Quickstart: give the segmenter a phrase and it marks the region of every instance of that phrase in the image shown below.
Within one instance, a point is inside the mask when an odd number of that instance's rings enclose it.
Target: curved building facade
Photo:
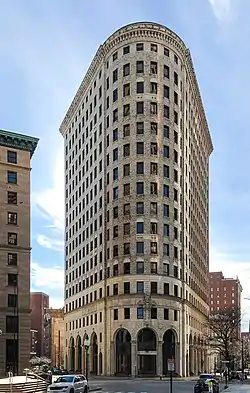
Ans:
[[[88,370],[95,374],[161,375],[167,373],[167,359],[175,359],[175,372],[183,377],[207,370],[208,362],[204,334],[208,313],[208,238],[209,220],[208,213],[209,157],[212,151],[212,144],[189,51],[181,39],[173,32],[161,25],[146,22],[128,25],[115,32],[99,48],[60,128],[65,141],[65,190],[66,194],[65,281],[66,365],[68,369],[85,370],[88,361]],[[86,336],[90,341],[88,351],[84,346]]]

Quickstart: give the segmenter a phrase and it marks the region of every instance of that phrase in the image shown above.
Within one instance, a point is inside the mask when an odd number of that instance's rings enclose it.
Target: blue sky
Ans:
[[[210,224],[211,247],[210,258],[211,270],[222,270],[226,276],[239,276],[243,286],[245,296],[250,296],[250,204],[250,185],[248,169],[248,160],[250,151],[249,112],[248,92],[250,88],[249,68],[250,54],[249,38],[250,34],[249,14],[250,2],[241,0],[156,0],[152,2],[143,0],[94,0],[90,1],[76,0],[44,1],[22,0],[10,0],[0,3],[1,24],[0,35],[0,128],[30,134],[40,138],[40,143],[32,162],[32,286],[34,290],[45,291],[51,296],[53,306],[62,305],[63,301],[63,184],[63,142],[58,130],[61,121],[99,45],[114,31],[123,25],[136,21],[154,21],[166,25],[181,36],[191,51],[213,140],[214,150],[211,160],[210,179]],[[243,302],[244,320],[250,317],[250,303]]]

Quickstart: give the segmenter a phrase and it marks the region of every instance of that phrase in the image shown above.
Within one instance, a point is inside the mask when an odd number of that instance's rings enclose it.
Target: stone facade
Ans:
[[[87,369],[96,374],[150,374],[159,375],[167,373],[167,359],[175,359],[175,372],[183,376],[207,370],[208,362],[204,334],[208,313],[208,198],[209,156],[212,151],[212,144],[189,51],[177,35],[163,26],[152,23],[134,23],[115,32],[99,49],[68,111],[60,129],[65,141],[66,232],[65,295],[66,352],[65,361],[67,369]],[[90,339],[90,348],[83,347],[86,336]]]
[[[30,169],[30,160],[38,142],[36,138],[0,130],[0,252],[0,328],[2,333],[0,337],[0,376],[6,375],[6,370],[11,370],[15,373],[22,373],[23,369],[29,365],[30,353]]]

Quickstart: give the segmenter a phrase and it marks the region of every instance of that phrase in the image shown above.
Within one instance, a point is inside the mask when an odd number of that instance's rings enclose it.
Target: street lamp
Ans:
[[[86,357],[86,362],[85,367],[86,373],[85,371],[86,376],[86,380],[88,380],[88,352],[90,345],[90,341],[88,335],[86,335],[84,340],[84,344]]]

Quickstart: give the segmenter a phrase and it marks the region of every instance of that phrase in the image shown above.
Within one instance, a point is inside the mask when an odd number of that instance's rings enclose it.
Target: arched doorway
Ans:
[[[82,372],[82,350],[81,339],[79,335],[78,334],[76,341],[76,349],[77,357],[76,361],[77,359],[76,369],[78,372]]]
[[[152,329],[148,328],[144,328],[139,331],[137,338],[138,363],[138,374],[143,375],[156,375],[156,357],[157,353],[156,342],[156,335]]]
[[[117,333],[116,334],[115,344],[116,356],[116,374],[125,375],[131,375],[131,336],[127,329],[119,329]]]
[[[98,350],[97,337],[96,333],[93,333],[91,339],[91,373],[95,375],[99,374],[98,373]]]
[[[102,362],[102,354],[100,351],[99,356],[99,374],[100,376],[103,372],[102,367],[103,369]]]
[[[175,337],[174,332],[170,329],[169,329],[164,333],[163,340],[162,348],[163,364],[163,375],[167,375],[168,373],[168,359],[176,359],[175,350]]]
[[[70,338],[69,347],[69,369],[73,371],[75,371],[75,345],[74,338],[72,337]]]

